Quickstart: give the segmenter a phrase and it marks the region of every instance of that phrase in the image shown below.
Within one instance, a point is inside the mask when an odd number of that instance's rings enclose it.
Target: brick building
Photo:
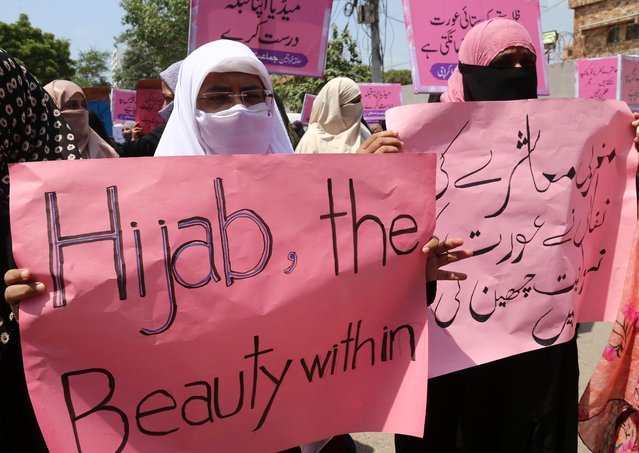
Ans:
[[[569,0],[569,7],[574,10],[574,45],[572,58],[593,57],[625,53],[630,54],[639,54],[639,0]]]

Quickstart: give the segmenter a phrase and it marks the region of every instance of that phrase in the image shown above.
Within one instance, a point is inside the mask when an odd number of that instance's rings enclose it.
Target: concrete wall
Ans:
[[[550,98],[574,98],[576,94],[575,63],[574,61],[566,61],[559,63],[551,64],[547,66],[547,70],[550,89]]]

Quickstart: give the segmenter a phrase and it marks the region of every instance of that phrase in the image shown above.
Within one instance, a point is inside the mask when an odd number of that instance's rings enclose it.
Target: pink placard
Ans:
[[[136,110],[136,90],[128,90],[113,88],[111,92],[113,119],[115,121],[120,121],[135,120]]]
[[[306,93],[304,97],[302,109],[301,114],[301,121],[303,124],[308,125],[310,121],[310,118],[313,104],[317,96],[310,94]]]
[[[632,145],[634,132],[630,125],[632,116],[626,104],[619,101],[598,101],[578,99],[550,99],[504,102],[484,102],[412,105],[389,110],[387,116],[388,128],[397,131],[407,150],[429,150],[439,153],[437,177],[437,237],[462,236],[475,256],[450,268],[469,274],[466,281],[439,285],[437,298],[429,310],[430,375],[435,376],[523,352],[567,341],[574,336],[577,322],[614,321],[621,293],[637,218],[635,187],[637,154]],[[566,118],[580,127],[567,127]]]
[[[30,395],[47,444],[52,451],[133,452],[231,452],[276,451],[343,432],[383,431],[422,435],[425,408],[427,365],[424,257],[420,250],[434,228],[435,158],[433,154],[388,156],[215,156],[37,163],[11,166],[14,252],[17,262],[28,267],[51,290],[45,297],[21,304],[20,324],[26,374]]]
[[[576,60],[577,97],[589,99],[618,99],[618,89],[619,63],[620,61],[618,56],[589,59],[580,59]]]
[[[161,90],[157,89],[143,88],[138,88],[136,91],[136,109],[135,120],[142,128],[142,134],[146,134],[152,131],[152,130],[165,123],[165,121],[157,112],[162,108],[164,101]]]
[[[362,95],[362,101],[364,109],[364,117],[366,121],[371,123],[378,122],[385,119],[385,113],[388,109],[402,105],[401,90],[401,84],[367,83],[359,83]]]
[[[621,89],[620,87],[621,100],[626,101],[634,111],[639,111],[639,56],[622,55],[621,62],[622,69],[620,81],[621,81]]]
[[[323,77],[325,64],[332,0],[273,0],[269,2],[250,0],[191,0],[191,15],[189,35],[189,52],[204,44],[219,39],[228,39],[244,43],[251,48],[272,74],[287,74],[299,76]]]
[[[538,94],[549,94],[543,47],[541,41],[540,9],[538,0],[478,0],[471,2],[456,0],[442,1],[410,0],[402,0],[410,49],[413,84],[416,92],[442,92],[446,90],[447,82],[458,62],[458,51],[462,40],[468,31],[480,22],[497,17],[509,18],[520,22],[529,32],[533,39],[537,53]]]

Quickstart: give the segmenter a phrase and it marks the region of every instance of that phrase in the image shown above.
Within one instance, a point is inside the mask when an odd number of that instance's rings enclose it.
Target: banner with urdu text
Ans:
[[[530,33],[536,50],[538,87],[539,94],[549,94],[543,47],[541,41],[541,20],[539,0],[476,0],[472,2],[457,0],[438,1],[428,0],[402,0],[411,58],[413,84],[416,92],[442,92],[446,90],[447,82],[458,63],[458,54],[461,43],[468,31],[478,24],[492,18],[506,18],[520,22]]]
[[[240,0],[191,0],[191,10],[189,36],[189,48],[190,52],[204,44],[219,39],[226,39],[240,42],[250,47],[271,74],[288,74],[298,76],[323,77],[326,59],[329,25],[331,16],[332,0],[280,0],[262,1]]]
[[[51,451],[132,452],[202,452],[277,451],[344,432],[383,431],[420,435],[423,431],[427,372],[425,260],[420,248],[431,236],[434,226],[435,156],[431,154],[396,155],[267,156],[257,155],[113,159],[11,165],[13,235],[15,259],[48,286],[48,295],[21,304],[20,321],[26,375],[32,402],[45,438]]]
[[[633,146],[634,129],[629,126],[634,116],[623,102],[574,99],[550,99],[544,100],[427,104],[400,107],[387,111],[388,128],[398,132],[408,151],[428,150],[438,153],[437,186],[437,237],[461,236],[466,242],[464,246],[474,250],[474,256],[450,267],[468,273],[468,279],[459,283],[439,285],[437,297],[429,312],[429,373],[434,376],[566,341],[574,336],[577,322],[612,321],[616,315],[637,220],[635,185],[637,154]]]

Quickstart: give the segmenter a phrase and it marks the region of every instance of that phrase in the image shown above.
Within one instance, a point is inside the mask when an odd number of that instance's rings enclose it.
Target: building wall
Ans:
[[[570,0],[569,5],[574,11],[574,45],[573,58],[593,57],[626,53],[639,53],[639,0]]]

